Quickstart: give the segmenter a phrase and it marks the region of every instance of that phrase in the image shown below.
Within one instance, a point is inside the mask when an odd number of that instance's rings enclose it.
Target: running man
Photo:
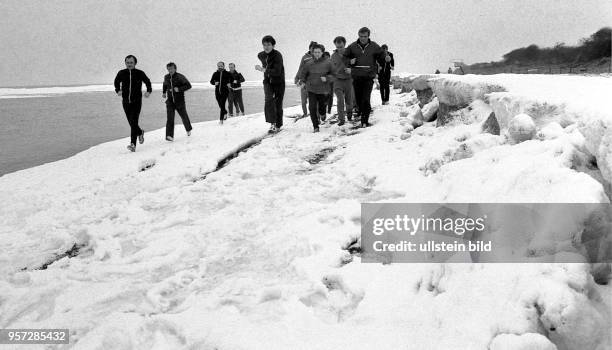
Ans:
[[[233,107],[237,108],[236,109],[236,117],[241,113],[244,117],[244,106],[242,96],[242,90],[241,83],[245,82],[243,75],[237,71],[236,71],[234,63],[229,63],[229,72],[231,79],[230,88],[228,98],[229,116],[232,117],[234,116],[233,111]]]
[[[184,92],[192,88],[190,83],[185,76],[177,72],[177,67],[175,63],[171,62],[166,65],[166,67],[169,73],[164,77],[163,88],[163,93],[162,97],[166,100],[167,119],[166,128],[166,141],[173,141],[174,135],[174,131],[175,111],[177,111],[187,132],[187,136],[191,135],[192,127],[186,110],[186,106]]]
[[[141,145],[144,141],[144,132],[139,126],[138,122],[142,104],[142,83],[144,82],[146,86],[146,91],[144,95],[147,99],[152,91],[151,81],[144,72],[135,68],[138,59],[133,55],[127,55],[124,60],[127,69],[120,70],[117,74],[114,81],[115,92],[122,98],[122,103],[124,111],[131,129],[131,142],[127,149],[134,153],[136,149],[136,139],[138,139]]]
[[[344,55],[346,42],[346,38],[339,36],[334,39],[334,43],[336,47],[331,57],[332,70],[335,80],[333,84],[337,102],[337,109],[339,122],[338,125],[341,126],[345,124],[345,116],[350,122],[352,119],[353,99],[352,92],[353,88],[352,86],[353,82],[351,76],[350,60]]]
[[[319,132],[319,125],[320,121],[326,113],[326,102],[329,91],[329,83],[333,81],[332,69],[332,65],[330,60],[323,57],[323,49],[321,45],[317,44],[314,48],[313,53],[313,60],[305,64],[300,75],[300,84],[304,84],[308,93],[309,108],[311,120],[313,124],[314,132]]]
[[[224,62],[218,62],[217,66],[217,70],[213,74],[210,81],[211,85],[215,85],[215,96],[219,106],[220,110],[220,125],[227,119],[227,111],[225,106],[229,93],[231,78],[229,72],[225,70]]]
[[[387,105],[389,101],[391,71],[394,70],[394,61],[393,54],[388,51],[388,47],[385,43],[381,47],[383,53],[379,56],[378,63],[379,68],[378,79],[380,87],[380,92],[383,105]]]
[[[306,62],[312,61],[313,57],[312,53],[314,45],[318,44],[312,40],[309,45],[309,50],[303,56],[300,62],[298,70],[294,78],[294,82],[297,86],[300,78],[301,70]],[[305,88],[305,87],[301,86],[300,93],[302,109],[303,113],[302,118],[306,117],[308,114],[307,103],[308,93]]]
[[[353,80],[355,102],[358,107],[361,120],[362,127],[370,126],[369,121],[369,116],[371,112],[371,105],[370,101],[373,85],[373,81],[377,76],[377,62],[382,52],[379,45],[375,42],[370,40],[370,31],[367,27],[363,27],[358,32],[358,40],[349,45],[345,52],[345,56],[350,59],[351,69]]]
[[[271,124],[269,133],[279,132],[283,124],[283,99],[285,91],[285,74],[282,55],[279,51],[275,50],[276,41],[272,36],[267,35],[262,38],[263,51],[258,54],[258,58],[263,65],[256,65],[255,69],[264,73],[264,80],[263,80],[265,99],[265,114],[266,122]]]

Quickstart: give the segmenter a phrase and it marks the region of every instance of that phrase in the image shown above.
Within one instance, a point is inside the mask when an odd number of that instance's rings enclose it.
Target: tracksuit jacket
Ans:
[[[163,85],[163,93],[168,93],[168,97],[166,103],[173,103],[176,105],[185,105],[185,99],[184,92],[188,90],[192,87],[190,83],[185,76],[177,72],[172,75],[169,74],[165,75]],[[175,86],[179,90],[178,92],[174,91]]]
[[[272,85],[285,85],[285,74],[282,55],[279,51],[274,49],[269,53],[264,52],[266,51],[262,51],[257,55],[262,64],[262,67],[266,69],[264,73],[264,82],[268,83]]]
[[[142,83],[144,82],[146,86],[147,92],[151,93],[152,89],[151,82],[144,72],[135,68],[130,70],[126,68],[127,69],[120,70],[117,74],[114,81],[115,92],[118,93],[121,89],[123,101],[130,103],[142,100]]]
[[[393,55],[390,51],[386,53],[391,57],[391,61],[390,62],[386,62],[384,53],[381,52],[381,54],[378,59],[378,64],[381,68],[379,74],[379,80],[385,81],[386,82],[390,81],[391,73],[391,68],[394,67],[394,60]]]
[[[232,90],[237,90],[241,89],[241,83],[245,81],[245,80],[242,74],[237,71],[232,72],[227,72],[229,73],[231,82],[230,82]],[[236,81],[236,83],[233,82]]]
[[[365,77],[374,78],[377,73],[377,62],[382,52],[382,50],[376,42],[369,40],[364,46],[357,40],[349,45],[343,54],[349,59],[356,58],[356,63],[351,66],[351,73],[353,77]]]
[[[226,96],[229,92],[229,89],[226,84],[230,84],[232,80],[231,74],[226,70],[218,70],[213,73],[210,82],[211,85],[215,85],[216,82],[219,82],[219,85],[215,87],[216,92]]]

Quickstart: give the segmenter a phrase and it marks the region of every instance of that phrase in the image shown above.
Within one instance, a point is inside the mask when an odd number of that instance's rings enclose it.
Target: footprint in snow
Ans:
[[[363,300],[364,294],[363,290],[355,290],[347,286],[347,285],[339,275],[325,275],[321,281],[323,286],[317,288],[299,299],[305,305],[313,309],[314,314],[322,320],[335,323],[342,322],[346,320],[353,315],[360,302]]]

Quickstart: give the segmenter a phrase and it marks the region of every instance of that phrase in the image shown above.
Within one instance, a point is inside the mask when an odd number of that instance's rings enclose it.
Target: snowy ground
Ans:
[[[326,127],[314,135],[308,118],[295,123],[286,117],[284,131],[250,148],[214,173],[217,161],[242,144],[265,135],[267,127],[261,114],[231,119],[223,126],[208,122],[194,125],[194,134],[187,138],[178,125],[174,144],[163,142],[163,129],[146,133],[146,142],[133,154],[126,151],[126,139],[99,145],[68,159],[0,177],[0,328],[70,328],[72,345],[56,349],[605,349],[610,348],[611,288],[595,284],[586,264],[365,264],[342,248],[360,235],[360,203],[376,201],[421,202],[608,202],[603,186],[590,175],[571,169],[571,161],[585,141],[570,126],[558,137],[509,145],[498,136],[480,134],[480,108],[473,108],[474,124],[437,127],[429,122],[406,137],[399,112],[415,99],[412,94],[392,95],[390,106],[380,106],[378,91],[374,91],[373,127],[366,129]],[[76,244],[81,247],[78,256],[61,258],[43,269],[39,268]],[[472,144],[470,157],[447,157],[466,141]],[[288,110],[286,114],[298,113],[299,107]]]

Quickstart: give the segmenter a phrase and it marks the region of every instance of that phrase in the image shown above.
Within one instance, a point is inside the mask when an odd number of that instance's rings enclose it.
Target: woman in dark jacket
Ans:
[[[300,75],[300,83],[305,85],[308,92],[309,110],[311,118],[313,124],[314,132],[319,132],[319,127],[320,119],[325,120],[326,108],[326,103],[330,89],[329,84],[334,80],[332,69],[331,61],[323,56],[323,51],[322,46],[318,45],[313,48],[313,53],[314,59],[305,64]]]

